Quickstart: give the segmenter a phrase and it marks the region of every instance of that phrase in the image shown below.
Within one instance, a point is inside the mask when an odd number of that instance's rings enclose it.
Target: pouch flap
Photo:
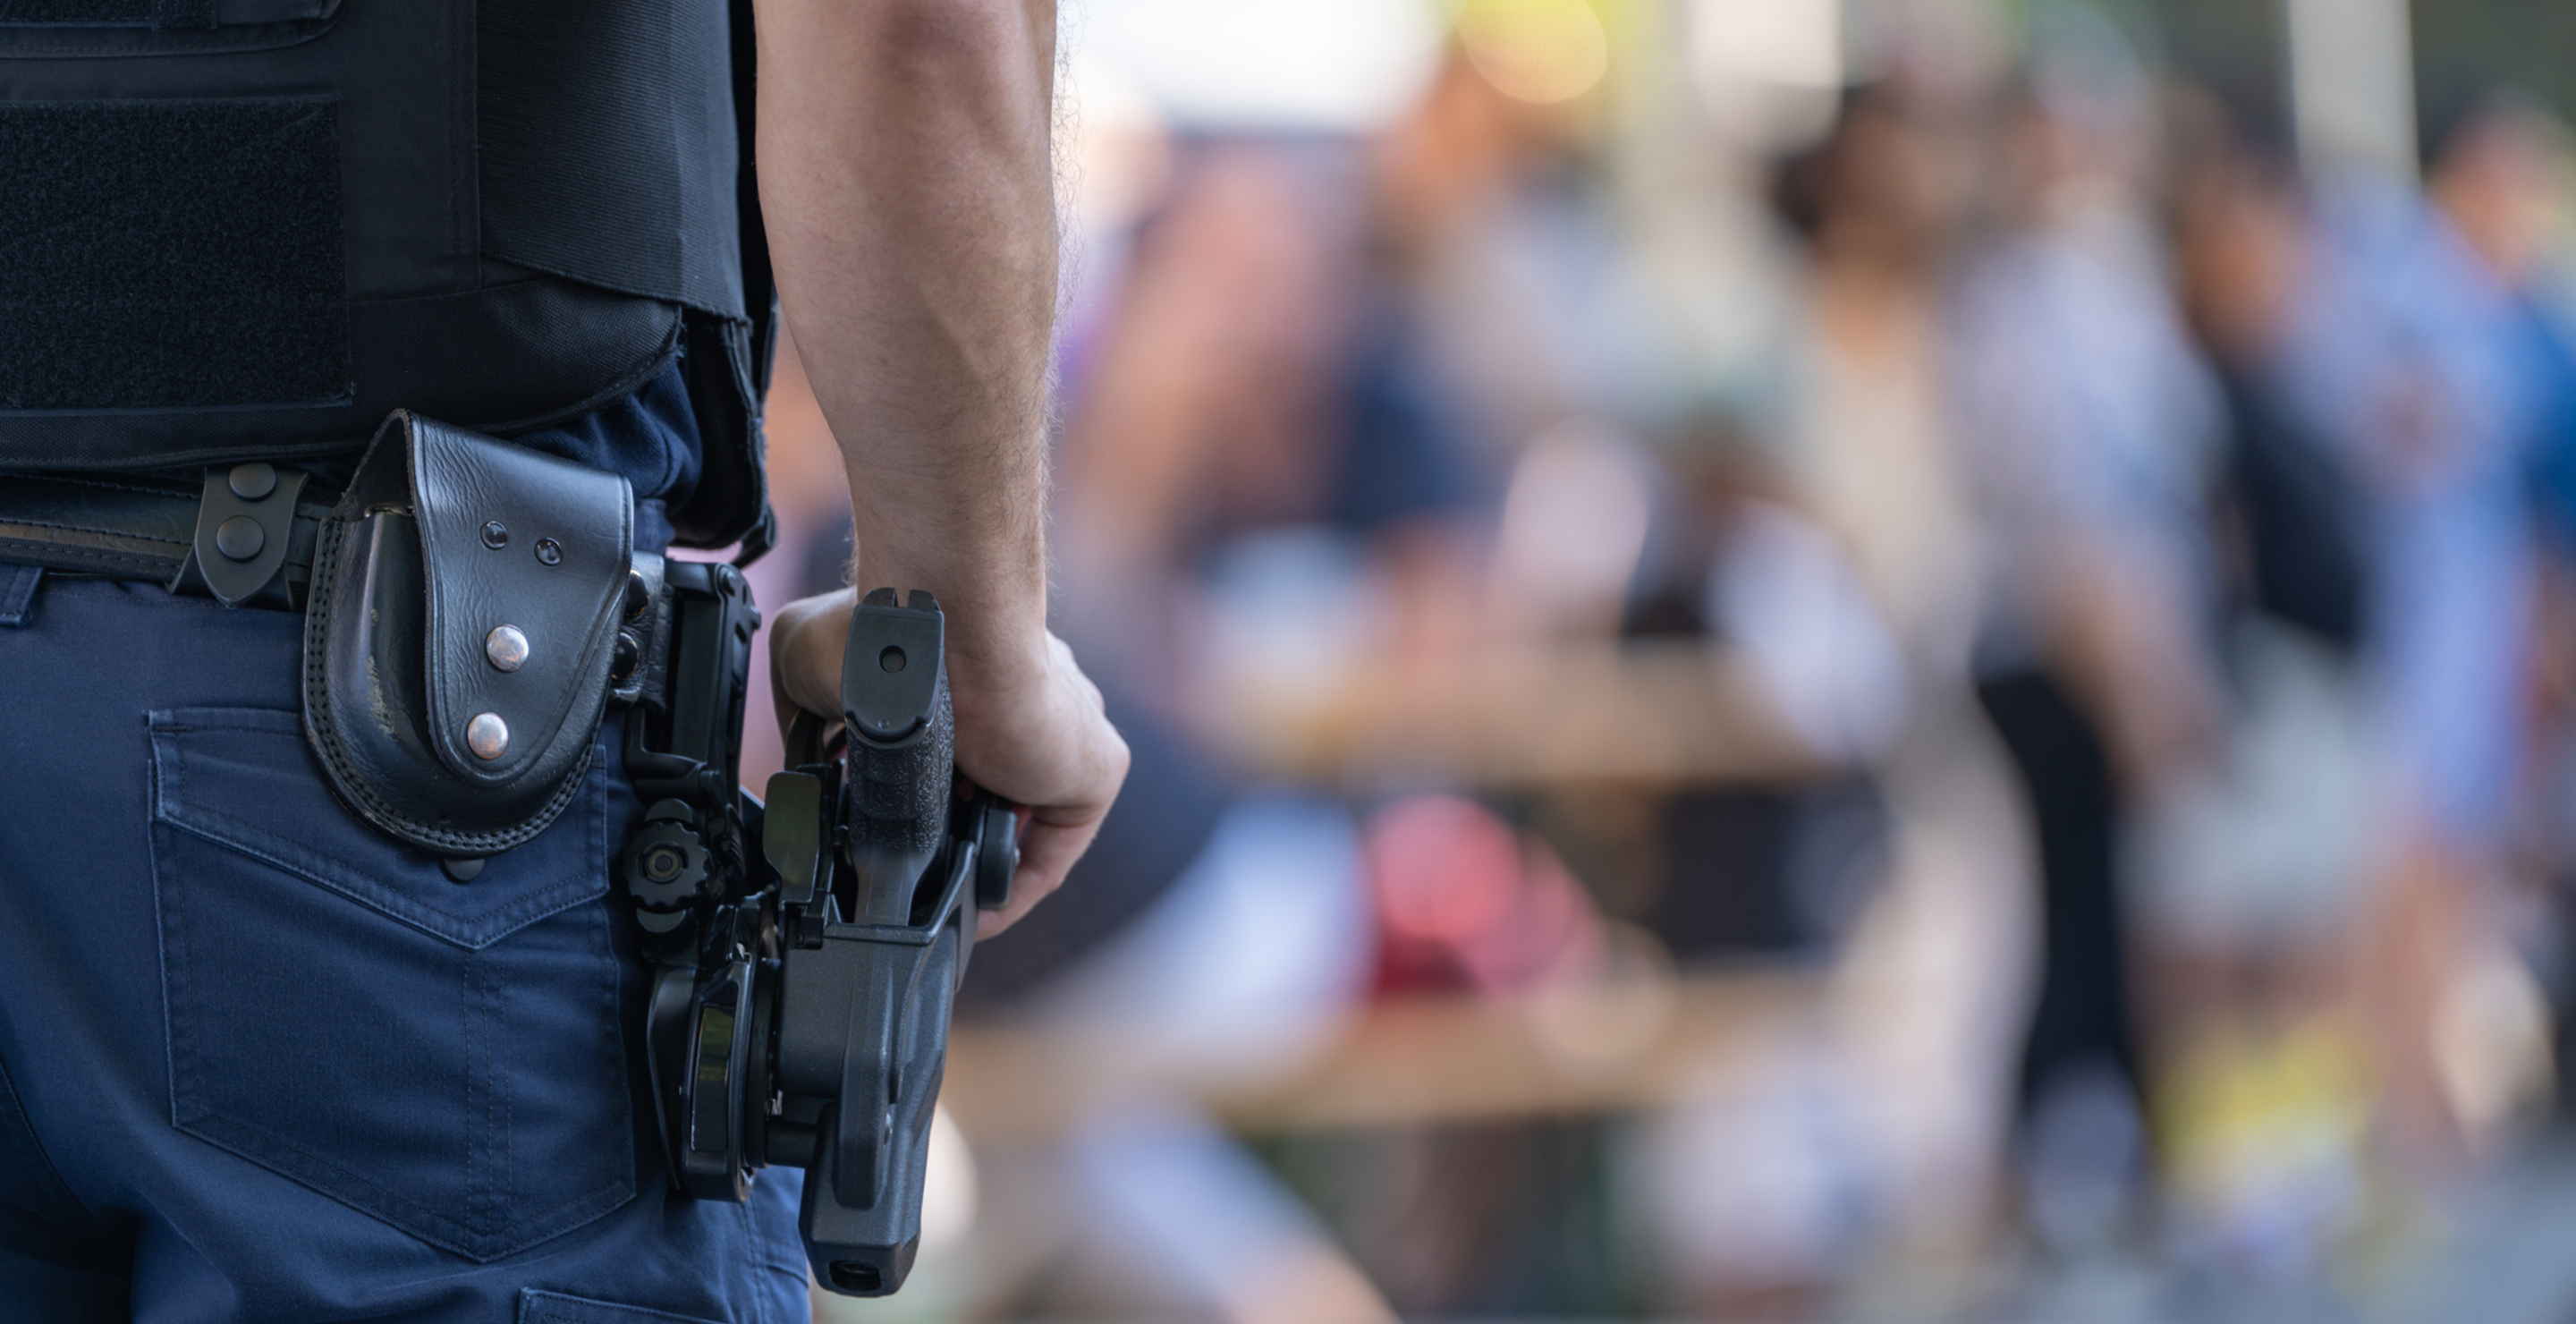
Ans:
[[[319,540],[307,623],[305,695],[307,729],[342,795],[379,827],[422,848],[453,855],[489,855],[531,837],[559,814],[587,761],[606,703],[616,624],[630,562],[633,499],[624,479],[399,411],[379,433]]]
[[[452,770],[477,783],[500,785],[521,776],[552,747],[567,721],[585,709],[594,718],[605,701],[611,646],[630,559],[633,505],[624,478],[424,420],[412,420],[411,475],[426,571],[428,696],[434,745]],[[507,728],[499,753],[477,748],[467,732],[482,715],[497,715]],[[524,650],[502,633],[512,629],[525,641]]]

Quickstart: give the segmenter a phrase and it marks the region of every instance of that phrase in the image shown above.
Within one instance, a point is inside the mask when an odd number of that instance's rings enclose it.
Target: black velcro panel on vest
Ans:
[[[489,255],[622,292],[666,299],[734,320],[744,319],[730,32],[724,5],[703,0],[486,0],[476,6],[478,162],[483,244]]]
[[[0,103],[0,410],[123,411],[328,405],[347,401],[353,390],[346,298],[337,98]]]

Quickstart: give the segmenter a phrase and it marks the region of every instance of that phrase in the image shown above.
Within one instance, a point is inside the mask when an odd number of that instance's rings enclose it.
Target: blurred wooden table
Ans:
[[[1623,645],[1604,641],[1492,648],[1445,667],[1393,664],[1364,667],[1315,691],[1246,679],[1218,694],[1205,719],[1236,759],[1258,771],[1313,784],[1354,785],[1437,777],[1480,786],[1774,782],[1812,777],[1823,765],[1775,715],[1774,704],[1737,655],[1696,640]]]
[[[1785,1019],[1808,1015],[1818,1003],[1822,977],[1812,972],[1750,972],[1513,998],[1423,997],[1365,1005],[1293,1063],[1261,1079],[1192,1081],[1187,1070],[1140,1068],[1107,1030],[960,1026],[953,1040],[942,1104],[977,1139],[1038,1140],[1058,1133],[1090,1109],[1121,1099],[1178,1093],[1198,1100],[1223,1122],[1246,1131],[1386,1127],[1627,1111],[1667,1104],[1685,1092],[1701,1069]]]
[[[1143,1060],[1108,1029],[960,1024],[953,1037],[942,1103],[973,1137],[1044,1140],[1094,1108],[1124,1098],[1191,1097],[1229,1125],[1248,1130],[1396,1126],[1634,1110],[1669,1102],[1731,1044],[1817,1005],[1820,973],[1770,971],[1633,981],[1600,988],[1508,997],[1425,997],[1363,1005],[1280,1068],[1256,1079],[1193,1072],[1188,1063]],[[1356,671],[1325,686],[1238,684],[1212,702],[1230,756],[1259,774],[1310,784],[1351,788],[1429,783],[1504,789],[1637,787],[1797,781],[1824,767],[1774,715],[1769,698],[1733,655],[1700,642],[1621,645],[1605,642],[1490,650],[1435,673],[1392,666]]]

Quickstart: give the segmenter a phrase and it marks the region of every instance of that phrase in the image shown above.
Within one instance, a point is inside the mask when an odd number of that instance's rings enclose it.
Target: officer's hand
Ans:
[[[1047,633],[1006,676],[979,675],[951,659],[950,679],[955,715],[955,759],[961,774],[982,788],[1031,808],[1034,816],[1022,835],[1021,860],[1008,909],[981,916],[979,937],[1002,931],[1058,886],[1096,834],[1127,772],[1128,747],[1106,718],[1102,697],[1061,640]],[[854,589],[792,602],[777,615],[770,641],[772,678],[782,730],[798,709],[838,717],[840,682]]]

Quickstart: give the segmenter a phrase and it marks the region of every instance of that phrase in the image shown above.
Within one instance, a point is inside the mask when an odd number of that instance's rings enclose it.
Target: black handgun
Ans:
[[[670,562],[639,641],[633,670],[666,669],[668,702],[641,701],[627,731],[626,767],[649,806],[621,861],[646,953],[656,964],[646,1021],[656,1118],[676,1188],[696,1198],[744,1201],[762,1166],[807,1168],[800,1225],[816,1281],[843,1295],[887,1295],[902,1285],[917,1251],[929,1126],[944,1067],[952,1002],[971,950],[976,910],[1006,905],[1017,860],[1018,808],[956,779],[941,609],[926,591],[899,606],[892,588],[870,592],[850,620],[839,722],[802,715],[789,733],[789,763],[757,801],[736,785],[743,685],[758,615],[740,575],[728,566]]]

